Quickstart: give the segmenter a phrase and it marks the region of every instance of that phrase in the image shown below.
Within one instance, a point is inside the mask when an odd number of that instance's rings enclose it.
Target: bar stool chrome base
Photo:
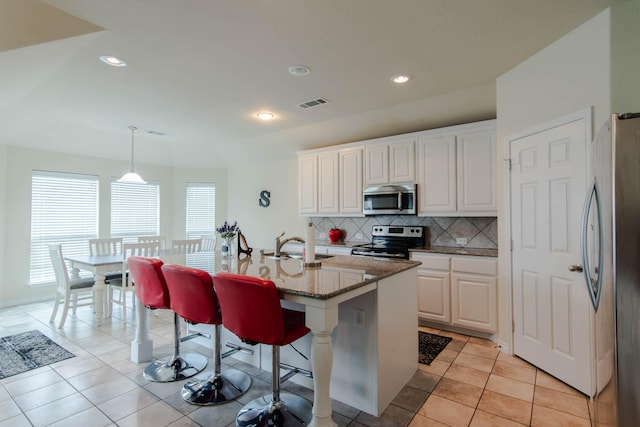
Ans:
[[[273,395],[271,394],[260,397],[248,403],[240,410],[236,419],[236,427],[263,426],[302,426],[306,426],[311,422],[312,416],[312,405],[306,400],[298,396],[288,393],[280,393],[280,402],[273,402]]]
[[[193,380],[187,382],[183,387],[181,393],[183,399],[189,403],[202,406],[221,404],[237,398],[246,392],[251,384],[251,379],[249,375],[236,369],[228,368],[216,376],[214,371],[200,375]]]
[[[207,365],[207,358],[199,354],[190,353],[185,355],[181,355],[164,361],[157,361],[151,364],[144,369],[143,374],[144,378],[150,381],[157,382],[170,382],[179,381],[193,376],[204,370]]]

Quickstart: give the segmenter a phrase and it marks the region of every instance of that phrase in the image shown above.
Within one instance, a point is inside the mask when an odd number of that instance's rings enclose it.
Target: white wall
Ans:
[[[500,266],[499,289],[499,340],[511,347],[511,338],[510,293],[511,281],[506,268],[509,257],[509,231],[505,220],[508,213],[506,195],[506,166],[502,159],[506,158],[504,143],[506,137],[567,114],[593,106],[593,125],[598,127],[607,120],[611,112],[610,67],[610,10],[608,9],[498,78],[497,83],[498,158],[503,169],[498,174],[499,220],[499,260]]]
[[[248,245],[256,249],[261,248],[273,250],[275,237],[285,230],[287,237],[296,235],[304,238],[304,231],[305,219],[298,215],[297,195],[298,187],[297,159],[294,152],[289,157],[280,161],[265,163],[244,164],[240,162],[237,167],[229,169],[228,182],[228,218],[220,217],[217,222],[221,223],[226,219],[232,222],[236,219],[247,240]],[[271,192],[271,203],[269,207],[260,207],[258,203],[262,189]]]
[[[7,186],[7,147],[3,145],[0,145],[0,307],[4,299],[2,293],[2,289],[4,289],[7,278],[7,272],[9,264],[6,263],[5,256],[6,228],[7,230],[6,212],[7,200],[6,196]]]
[[[640,112],[640,0],[631,0],[615,6],[612,10],[612,35],[611,39],[612,47],[612,112]]]

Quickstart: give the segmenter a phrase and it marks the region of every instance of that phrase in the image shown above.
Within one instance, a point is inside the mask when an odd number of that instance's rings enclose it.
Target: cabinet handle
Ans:
[[[574,272],[583,272],[583,268],[581,265],[577,264],[575,265],[571,265],[568,267],[569,271]]]

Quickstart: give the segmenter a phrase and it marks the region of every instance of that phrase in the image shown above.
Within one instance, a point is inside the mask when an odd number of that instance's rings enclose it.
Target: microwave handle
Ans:
[[[400,212],[401,211],[403,210],[402,205],[402,192],[398,192],[397,204],[397,208]]]

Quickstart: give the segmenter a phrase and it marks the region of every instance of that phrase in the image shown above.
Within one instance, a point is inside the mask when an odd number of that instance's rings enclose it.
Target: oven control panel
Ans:
[[[424,227],[420,226],[407,226],[385,225],[374,225],[372,229],[372,236],[379,237],[396,237],[417,238],[421,238],[423,234]]]

